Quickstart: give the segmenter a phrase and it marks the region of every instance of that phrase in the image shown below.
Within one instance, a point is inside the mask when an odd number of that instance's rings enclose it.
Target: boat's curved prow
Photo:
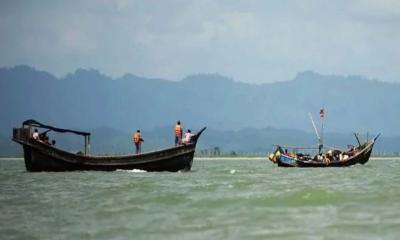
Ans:
[[[378,138],[380,134],[379,134],[369,143],[370,144],[366,146],[361,155],[358,159],[359,159],[358,162],[359,163],[363,165],[368,162],[370,157],[372,153],[373,147],[377,138]]]
[[[192,141],[195,143],[197,143],[198,140],[200,136],[203,132],[204,130],[205,132],[206,127],[204,127],[199,131],[192,137]]]
[[[374,142],[380,137],[381,133],[377,134],[373,139],[373,143]]]

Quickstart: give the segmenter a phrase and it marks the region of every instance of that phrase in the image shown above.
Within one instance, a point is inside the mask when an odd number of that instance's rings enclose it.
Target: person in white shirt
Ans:
[[[184,136],[183,143],[187,144],[191,142],[191,137],[194,136],[191,132],[191,131],[192,130],[188,129]]]
[[[35,140],[39,140],[39,134],[37,129],[35,129],[33,135],[32,133],[32,138]]]

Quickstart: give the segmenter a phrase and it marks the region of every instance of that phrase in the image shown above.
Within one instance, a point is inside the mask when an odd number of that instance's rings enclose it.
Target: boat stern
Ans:
[[[31,131],[30,128],[13,128],[13,135],[12,140],[16,142],[21,144],[25,143],[29,141],[31,135]]]
[[[285,167],[293,167],[297,166],[297,159],[292,157],[285,154],[281,154],[278,158],[277,162],[278,164],[278,166]]]

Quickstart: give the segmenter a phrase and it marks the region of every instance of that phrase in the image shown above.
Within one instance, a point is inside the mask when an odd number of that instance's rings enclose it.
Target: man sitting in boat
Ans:
[[[336,162],[334,161],[338,161],[340,160],[340,156],[341,152],[342,151],[336,150],[332,149],[334,150],[330,150],[327,152],[327,156],[330,160],[331,161]]]
[[[186,132],[184,137],[182,141],[183,144],[187,144],[191,143],[191,138],[195,135],[193,134],[192,134],[190,129],[188,129],[187,132]]]
[[[342,152],[339,156],[339,161],[344,161],[348,159],[349,157],[347,154],[343,153]]]
[[[314,160],[319,161],[326,163],[328,163],[338,161],[343,161],[348,159],[349,157],[349,152],[342,152],[339,150],[330,150],[325,153],[327,154],[318,154],[314,159]]]
[[[32,133],[32,138],[35,140],[39,140],[39,134],[37,129],[35,129],[33,135]]]
[[[49,137],[48,137],[47,133],[52,130],[49,130],[51,129],[47,130],[39,134],[39,141],[40,141],[49,145],[50,145]]]

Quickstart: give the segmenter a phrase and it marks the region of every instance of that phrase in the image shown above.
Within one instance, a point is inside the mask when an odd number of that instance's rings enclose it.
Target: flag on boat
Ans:
[[[321,108],[320,111],[320,118],[323,118],[324,116],[324,108]]]

